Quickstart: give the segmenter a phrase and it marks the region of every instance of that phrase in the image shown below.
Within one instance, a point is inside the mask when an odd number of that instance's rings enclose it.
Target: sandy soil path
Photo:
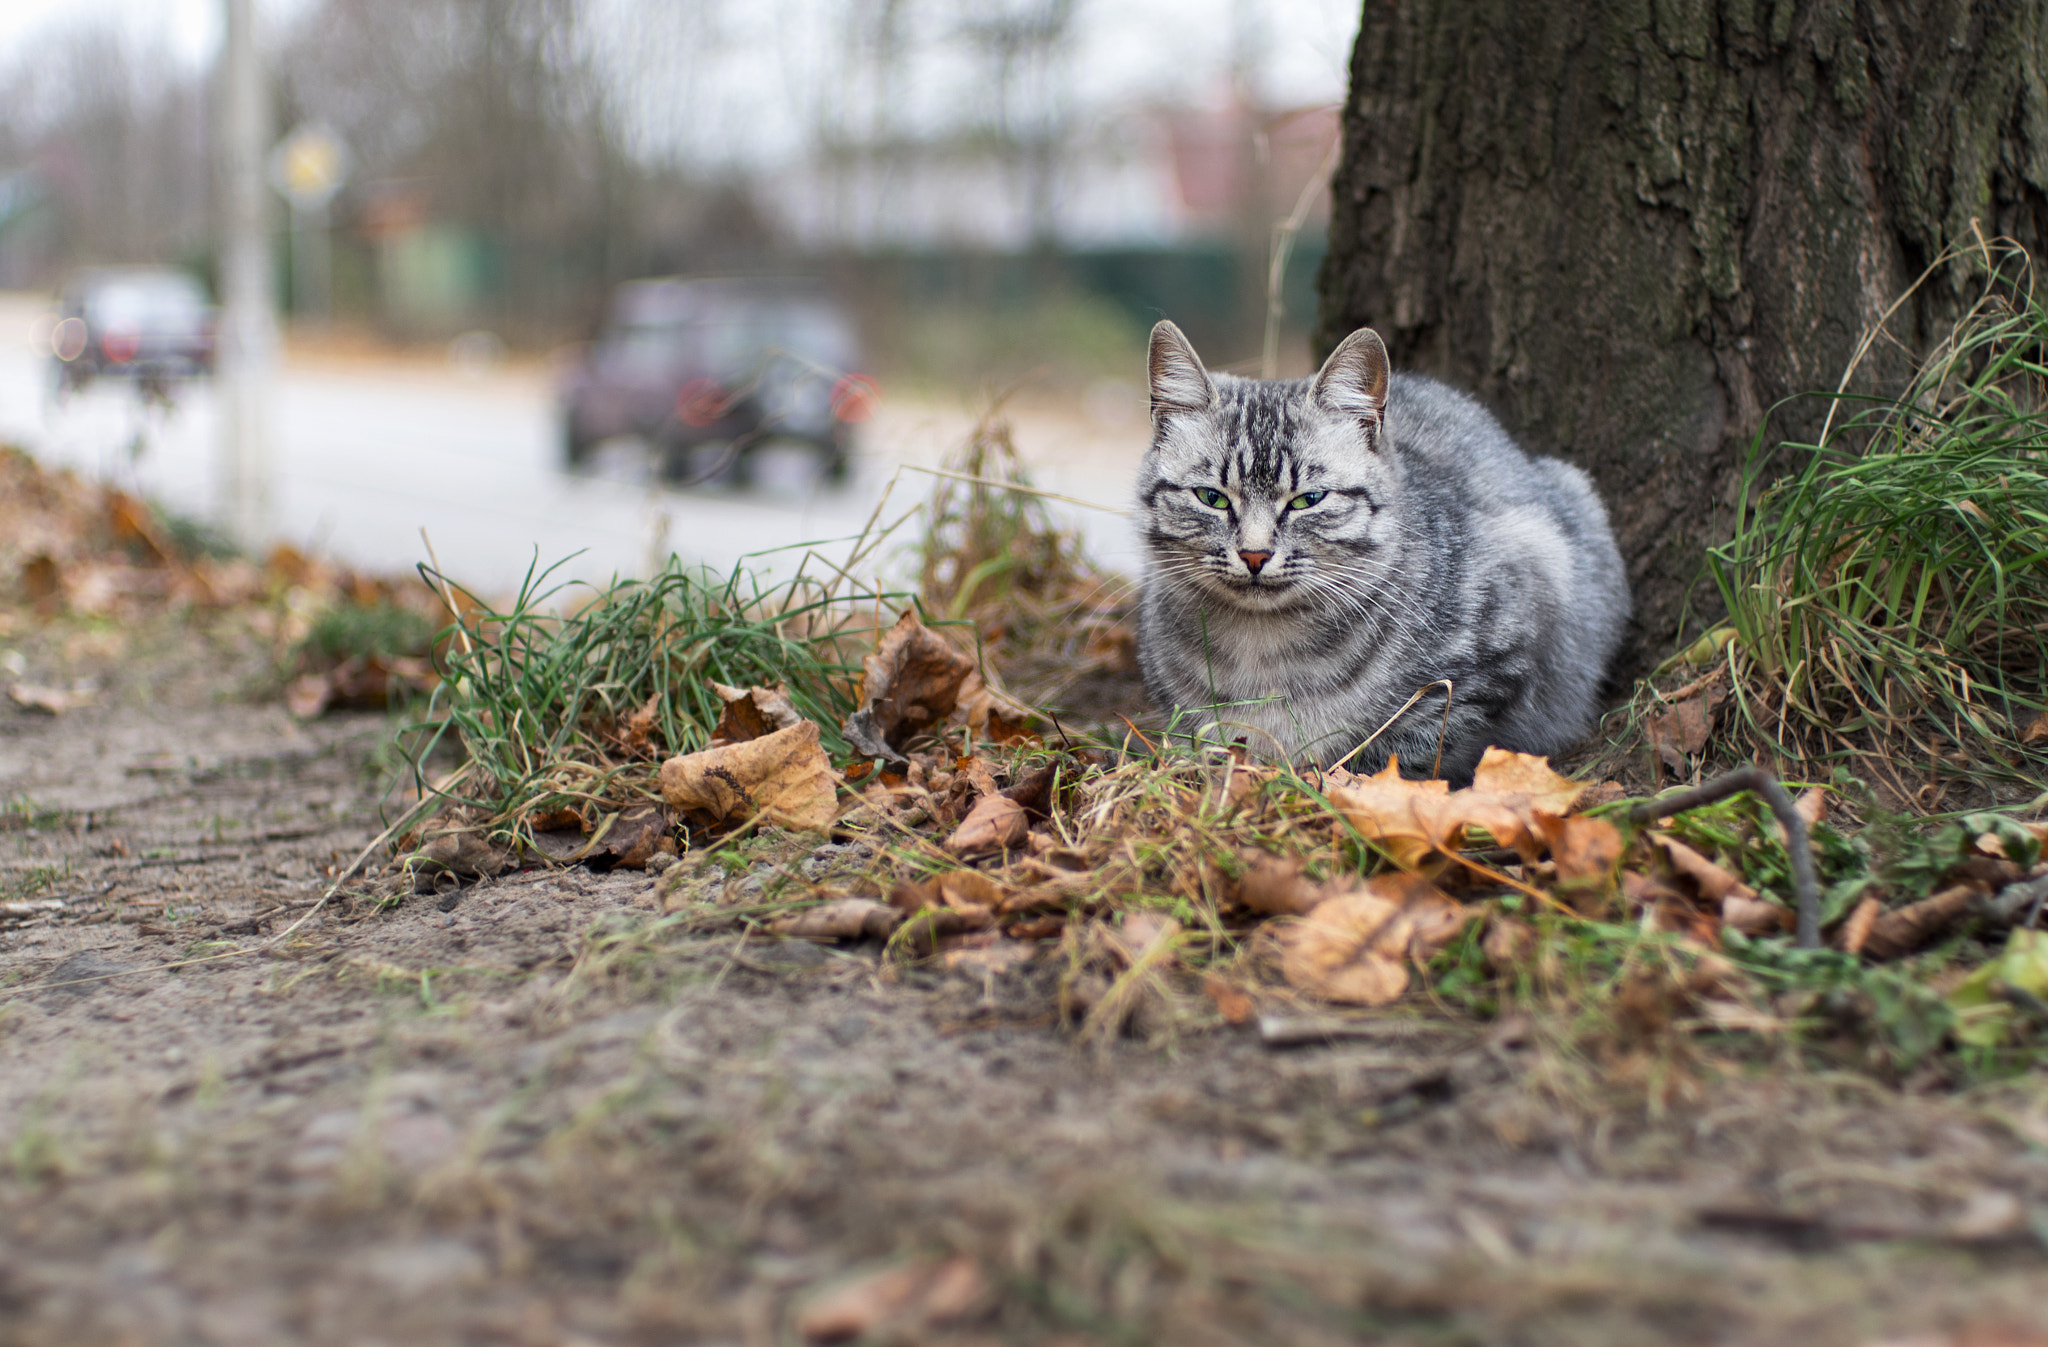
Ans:
[[[646,874],[533,870],[438,895],[356,886],[285,942],[267,946],[377,828],[374,717],[299,725],[238,693],[250,673],[231,650],[185,632],[92,666],[91,652],[16,640],[34,670],[100,677],[98,708],[51,719],[0,703],[0,878],[12,903],[0,942],[0,1344],[792,1343],[814,1341],[1125,1343],[2028,1344],[2048,1341],[2048,1110],[2037,1081],[1924,1098],[1855,1078],[1738,1070],[1703,1061],[1653,1109],[1627,1062],[1580,1061],[1511,1026],[1475,1030],[1414,1007],[1365,1023],[1354,1038],[1275,1052],[1246,1030],[1191,1032],[1166,1045],[1077,1045],[1056,1022],[1052,957],[1001,973],[885,963],[873,952],[741,938],[718,913],[786,866],[814,876],[849,858],[796,842],[737,873],[697,875],[682,911],[664,918]],[[239,957],[164,971],[164,962],[238,950]]]

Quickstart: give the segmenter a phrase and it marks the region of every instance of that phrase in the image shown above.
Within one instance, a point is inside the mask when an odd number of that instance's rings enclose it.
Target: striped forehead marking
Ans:
[[[1223,468],[1225,482],[1233,472],[1245,485],[1268,490],[1278,488],[1283,476],[1298,486],[1301,468],[1292,451],[1301,427],[1291,384],[1245,383],[1224,386],[1220,391],[1218,410],[1227,452]]]

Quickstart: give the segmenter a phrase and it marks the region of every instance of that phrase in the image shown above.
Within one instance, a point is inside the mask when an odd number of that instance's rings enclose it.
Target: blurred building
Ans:
[[[1337,108],[1264,109],[1233,100],[1209,107],[1125,109],[1066,142],[1046,165],[1015,147],[981,137],[936,138],[827,152],[762,180],[756,188],[765,209],[780,219],[790,237],[811,250],[963,249],[1009,253],[1048,245],[1065,249],[1175,247],[1266,236],[1274,223],[1288,215],[1338,137]],[[1321,234],[1328,203],[1317,196],[1305,232]]]

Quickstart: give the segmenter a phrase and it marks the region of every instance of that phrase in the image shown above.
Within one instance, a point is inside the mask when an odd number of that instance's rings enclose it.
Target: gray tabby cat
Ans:
[[[1466,395],[1417,374],[1390,374],[1382,340],[1368,328],[1350,334],[1311,380],[1260,381],[1210,373],[1174,324],[1161,321],[1151,334],[1150,379],[1154,434],[1137,483],[1150,560],[1141,609],[1139,657],[1149,693],[1188,730],[1211,742],[1242,739],[1257,757],[1376,771],[1396,752],[1405,772],[1428,773],[1437,754],[1445,695],[1439,685],[1362,751],[1353,751],[1429,684],[1448,679],[1453,689],[1441,768],[1451,780],[1468,779],[1487,745],[1546,755],[1568,748],[1594,725],[1600,684],[1630,612],[1626,581],[1604,510],[1583,471],[1557,460],[1527,456],[1483,407]]]

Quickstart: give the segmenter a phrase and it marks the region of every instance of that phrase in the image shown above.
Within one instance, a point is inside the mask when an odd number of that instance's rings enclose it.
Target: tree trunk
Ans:
[[[1708,544],[1726,537],[1744,450],[1780,398],[1836,388],[1861,336],[1948,245],[2007,234],[2048,261],[2048,0],[1578,0],[1367,0],[1354,55],[1322,291],[1319,343],[1326,350],[1356,326],[1376,326],[1396,361],[1476,392],[1532,450],[1572,459],[1597,478],[1630,568],[1639,614],[1622,675],[1668,654]],[[1981,259],[1962,255],[1931,278],[1888,324],[1902,344],[1880,346],[1858,371],[1858,387],[1889,387],[1967,303]],[[1771,416],[1773,438],[1811,437],[1825,413],[1825,399],[1801,399]],[[1712,596],[1693,591],[1695,616]]]

